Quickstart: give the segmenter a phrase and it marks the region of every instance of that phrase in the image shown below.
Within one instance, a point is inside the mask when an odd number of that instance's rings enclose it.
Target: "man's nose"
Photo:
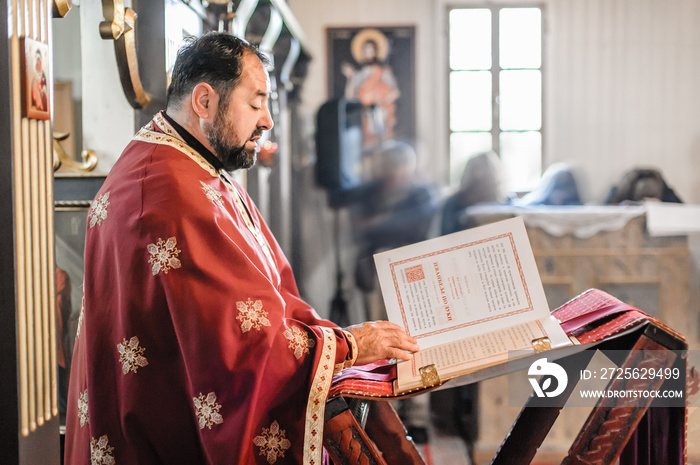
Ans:
[[[270,130],[272,129],[274,125],[269,108],[266,108],[266,110],[261,118],[258,123],[258,127],[264,130]]]

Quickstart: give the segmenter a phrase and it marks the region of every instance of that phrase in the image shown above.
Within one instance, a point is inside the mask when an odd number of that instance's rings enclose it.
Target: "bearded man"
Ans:
[[[86,237],[84,294],[71,373],[66,439],[66,464],[321,464],[324,408],[333,372],[384,358],[408,360],[417,349],[416,341],[390,322],[373,322],[342,329],[320,317],[300,297],[288,262],[248,195],[227,172],[254,165],[257,139],[273,126],[268,106],[270,87],[265,58],[255,47],[226,33],[209,33],[189,43],[179,52],[168,93],[167,108],[137,133],[112,169],[89,211]]]

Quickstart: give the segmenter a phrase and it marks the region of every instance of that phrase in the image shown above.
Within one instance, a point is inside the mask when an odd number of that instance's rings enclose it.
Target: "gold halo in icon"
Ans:
[[[351,42],[351,52],[356,62],[361,63],[366,61],[364,54],[364,46],[367,41],[372,41],[378,46],[376,51],[378,61],[384,62],[389,54],[389,43],[385,35],[377,29],[369,28],[360,30],[354,37]]]

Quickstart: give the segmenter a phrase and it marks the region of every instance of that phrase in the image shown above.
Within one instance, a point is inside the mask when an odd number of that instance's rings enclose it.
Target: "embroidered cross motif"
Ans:
[[[176,237],[172,237],[164,241],[159,237],[157,244],[148,244],[147,249],[151,256],[148,261],[153,265],[152,270],[152,275],[156,275],[162,270],[166,275],[170,269],[176,269],[181,267],[181,262],[177,257],[181,250],[176,248]]]
[[[108,446],[108,438],[106,434],[97,439],[92,439],[90,443],[91,461],[91,465],[114,465],[115,463],[114,459],[111,454],[114,448]]]
[[[139,339],[135,336],[128,341],[128,344],[125,338],[122,343],[116,345],[119,352],[119,362],[122,363],[122,368],[123,376],[133,371],[136,374],[138,367],[143,367],[148,365],[148,361],[143,355],[145,348],[139,346]]]
[[[256,436],[253,441],[255,445],[261,448],[260,455],[266,455],[268,463],[271,464],[275,463],[278,457],[284,457],[284,450],[289,449],[292,443],[285,437],[285,430],[280,430],[277,422],[274,420],[269,429],[263,427],[261,436]]]
[[[285,330],[283,334],[289,341],[289,348],[293,350],[296,359],[300,359],[304,353],[309,354],[309,348],[313,348],[315,344],[315,341],[309,338],[306,332],[303,331],[297,327],[293,327]]]
[[[207,184],[202,181],[200,181],[203,190],[207,198],[215,204],[221,208],[223,208],[224,204],[222,200],[222,194]]]
[[[92,205],[88,214],[90,228],[92,228],[96,225],[100,225],[107,217],[107,207],[111,204],[108,200],[110,192],[107,193],[98,197],[93,201]]]
[[[241,328],[243,332],[246,332],[253,328],[257,330],[260,330],[262,326],[271,326],[271,324],[267,318],[267,312],[263,310],[262,302],[259,300],[253,301],[249,297],[246,302],[240,301],[236,302],[236,306],[239,312],[239,313],[236,317],[237,320],[241,321]]]
[[[78,416],[80,423],[81,429],[84,425],[89,423],[88,397],[88,393],[87,389],[80,394],[78,400]]]
[[[216,402],[216,396],[214,392],[210,392],[206,397],[200,393],[199,397],[193,398],[196,416],[197,416],[200,429],[202,429],[206,426],[210,430],[213,424],[220,424],[224,422],[222,416],[218,413],[222,406]]]

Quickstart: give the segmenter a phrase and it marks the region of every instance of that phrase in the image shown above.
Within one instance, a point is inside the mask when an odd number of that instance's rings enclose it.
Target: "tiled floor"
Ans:
[[[426,464],[427,465],[471,465],[467,452],[466,446],[463,440],[458,436],[451,435],[438,431],[433,426],[428,426],[428,434],[429,440],[427,444],[417,446]]]

